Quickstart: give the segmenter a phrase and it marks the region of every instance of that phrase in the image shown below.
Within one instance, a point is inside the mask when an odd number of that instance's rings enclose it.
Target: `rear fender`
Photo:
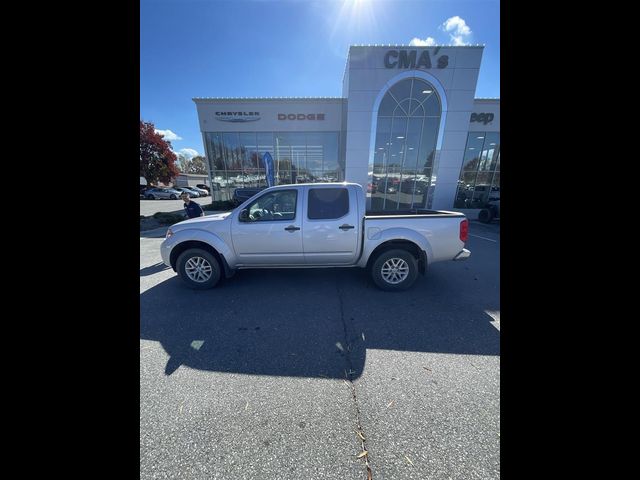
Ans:
[[[371,254],[377,247],[386,242],[393,240],[403,240],[411,242],[417,245],[420,249],[426,253],[426,263],[428,264],[430,258],[432,258],[432,247],[426,238],[414,230],[400,227],[383,230],[377,227],[366,227],[366,221],[365,226],[364,251],[358,263],[359,267],[365,268]]]

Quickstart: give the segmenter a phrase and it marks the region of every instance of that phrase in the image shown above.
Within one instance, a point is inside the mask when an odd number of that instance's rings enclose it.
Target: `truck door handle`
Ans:
[[[291,232],[295,231],[300,230],[300,227],[297,227],[293,225],[291,225],[287,227],[286,226],[285,230]]]
[[[344,231],[355,228],[353,225],[343,224],[338,228]]]

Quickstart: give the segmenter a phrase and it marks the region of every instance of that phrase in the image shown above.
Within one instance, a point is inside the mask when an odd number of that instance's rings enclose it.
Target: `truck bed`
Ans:
[[[443,211],[424,209],[412,209],[408,210],[378,211],[365,211],[365,218],[372,218],[381,219],[390,218],[390,219],[397,218],[405,218],[409,217],[412,218],[424,216],[435,217],[445,217],[449,218],[456,217],[464,217],[464,214],[459,212]]]

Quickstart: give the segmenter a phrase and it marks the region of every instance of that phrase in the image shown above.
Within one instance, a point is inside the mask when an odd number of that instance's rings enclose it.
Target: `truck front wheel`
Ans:
[[[416,259],[411,253],[406,250],[400,249],[394,249],[382,253],[375,261],[372,266],[371,272],[374,283],[381,289],[387,291],[401,291],[410,288],[416,280],[418,275],[418,267]]]
[[[221,275],[221,269],[218,260],[209,252],[202,249],[195,248],[193,249],[188,249],[179,256],[176,264],[178,273],[182,280],[186,283],[189,288],[196,289],[207,289],[212,288],[219,282]]]

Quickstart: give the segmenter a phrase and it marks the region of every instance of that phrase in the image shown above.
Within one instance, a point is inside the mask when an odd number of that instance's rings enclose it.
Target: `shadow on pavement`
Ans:
[[[148,267],[146,267],[140,270],[140,276],[147,276],[155,274],[165,270],[171,268],[163,263],[164,262],[160,262],[156,264]]]
[[[363,372],[367,348],[436,353],[481,355],[499,355],[500,334],[485,310],[499,310],[499,294],[465,298],[455,275],[433,268],[426,277],[420,277],[412,290],[392,294],[376,289],[364,269],[296,270],[243,270],[211,290],[195,291],[186,288],[176,275],[141,294],[141,339],[158,341],[170,357],[164,373],[170,375],[181,366],[209,371],[263,375],[345,378],[345,369],[352,369],[351,378],[358,378]]]
[[[168,225],[166,226],[161,226],[150,230],[140,231],[140,237],[143,238],[164,238],[169,227]]]

